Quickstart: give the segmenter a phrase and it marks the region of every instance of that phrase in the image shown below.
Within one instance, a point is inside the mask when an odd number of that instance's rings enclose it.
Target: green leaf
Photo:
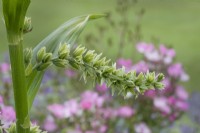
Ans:
[[[73,45],[86,25],[89,21],[95,19],[100,18],[105,16],[105,14],[92,14],[90,15],[86,15],[74,18],[65,23],[59,27],[49,35],[36,46],[33,50],[33,58],[32,62],[31,62],[33,66],[37,63],[36,59],[37,53],[42,47],[46,47],[46,52],[54,54],[53,55],[54,58],[57,54],[59,49],[59,44],[62,43],[66,43],[72,45]],[[28,85],[27,85],[29,101],[29,109],[31,108],[33,101],[39,89],[44,73],[45,72],[33,71],[27,78]]]

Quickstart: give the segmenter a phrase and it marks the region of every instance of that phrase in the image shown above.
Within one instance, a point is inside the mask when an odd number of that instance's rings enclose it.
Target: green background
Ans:
[[[199,82],[198,73],[200,73],[200,51],[199,53],[200,45],[200,0],[139,0],[138,4],[134,7],[133,12],[129,14],[131,19],[134,15],[134,11],[139,9],[144,8],[146,12],[145,13],[142,20],[142,30],[143,40],[149,42],[153,36],[154,37],[159,38],[159,41],[165,44],[169,44],[173,46],[177,52],[177,61],[182,62],[184,66],[186,71],[190,76],[190,81],[186,85],[189,92],[199,90]],[[42,40],[46,36],[54,29],[67,20],[73,17],[78,16],[84,14],[93,13],[97,13],[113,11],[115,6],[115,0],[49,0],[32,0],[28,13],[28,16],[32,16],[33,31],[25,36],[25,44],[28,46],[33,46]],[[5,30],[3,22],[4,21],[0,21],[0,52],[3,54],[7,49]],[[89,24],[83,34],[83,35],[88,32],[94,29],[94,24]],[[92,22],[93,23],[105,23],[103,19]],[[113,34],[112,36],[117,38],[117,35]],[[128,51],[124,56],[132,51]],[[1,18],[2,16],[2,10],[1,12]]]

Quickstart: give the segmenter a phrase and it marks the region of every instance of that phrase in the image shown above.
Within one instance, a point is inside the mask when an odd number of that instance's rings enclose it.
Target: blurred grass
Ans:
[[[199,84],[198,73],[200,73],[200,51],[199,53],[200,45],[200,15],[199,17],[200,9],[200,1],[196,0],[139,0],[138,4],[133,11],[142,8],[144,8],[146,12],[143,18],[142,25],[143,41],[151,41],[153,37],[159,38],[159,41],[165,44],[169,44],[174,47],[177,52],[177,60],[183,62],[186,70],[189,74],[191,78],[189,82],[186,85],[188,91],[192,91],[199,90]],[[25,36],[25,44],[28,46],[33,46],[39,42],[53,30],[61,24],[67,20],[73,17],[78,16],[83,14],[113,11],[115,4],[115,0],[72,0],[57,0],[59,1],[51,0],[33,0],[31,4],[27,15],[32,17],[33,31]],[[5,30],[3,23],[3,21],[0,21],[0,52],[2,53],[7,50]],[[84,34],[88,32],[93,31],[95,24],[91,24],[85,29]],[[130,54],[131,50],[130,48],[125,54]],[[99,22],[105,23],[105,20],[97,20]],[[135,15],[130,13],[130,18]],[[116,37],[117,41],[117,35],[113,34],[112,36]],[[0,12],[0,13],[2,17],[2,12]],[[110,55],[113,53],[111,51]]]

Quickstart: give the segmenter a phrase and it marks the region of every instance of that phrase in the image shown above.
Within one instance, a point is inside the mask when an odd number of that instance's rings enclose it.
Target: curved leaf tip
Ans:
[[[89,16],[89,20],[97,19],[100,18],[108,16],[108,14],[104,13],[100,14],[91,14],[87,16]]]

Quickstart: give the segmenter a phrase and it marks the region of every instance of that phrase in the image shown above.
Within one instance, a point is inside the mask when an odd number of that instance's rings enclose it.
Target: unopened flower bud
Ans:
[[[27,65],[31,60],[32,56],[33,52],[32,54],[32,49],[30,48],[26,48],[24,51],[24,60]]]
[[[69,55],[70,51],[68,50],[70,50],[68,45],[66,43],[61,45],[60,46],[58,51],[58,55],[59,59],[64,59]]]
[[[43,56],[42,61],[44,63],[45,63],[50,61],[52,57],[52,53],[47,53]]]
[[[40,71],[44,70],[51,65],[51,62],[45,62],[47,63],[43,63],[36,68],[39,72]]]
[[[33,70],[32,64],[30,63],[29,63],[25,70],[25,75],[27,76],[31,74]]]
[[[84,61],[88,63],[92,62],[93,58],[94,60],[95,55],[94,54],[94,50],[89,50],[85,55],[83,59]]]
[[[104,66],[106,63],[106,57],[103,58],[95,62],[94,65],[95,67]]]
[[[164,74],[160,73],[159,75],[158,73],[157,80],[158,82],[162,82],[160,81],[164,80]]]
[[[56,59],[52,61],[55,66],[62,67],[63,68],[67,66],[68,65],[68,61],[66,60],[60,59]]]
[[[31,18],[29,17],[25,17],[24,22],[23,33],[27,33],[33,30],[31,29],[33,28],[31,22]]]
[[[149,83],[150,83],[154,82],[155,78],[155,73],[147,73],[146,77],[146,81]]]
[[[69,65],[70,63],[71,67],[73,67],[73,68],[78,70],[80,67],[77,63],[70,61],[69,60]]]
[[[163,89],[164,88],[164,84],[160,82],[157,82],[154,84],[155,88],[159,89]]]
[[[73,53],[74,56],[77,57],[75,56],[80,56],[84,54],[86,50],[85,47],[79,47],[81,46],[77,47]]]
[[[37,53],[36,60],[37,62],[41,62],[43,58],[43,57],[46,53],[46,47],[42,47]]]

